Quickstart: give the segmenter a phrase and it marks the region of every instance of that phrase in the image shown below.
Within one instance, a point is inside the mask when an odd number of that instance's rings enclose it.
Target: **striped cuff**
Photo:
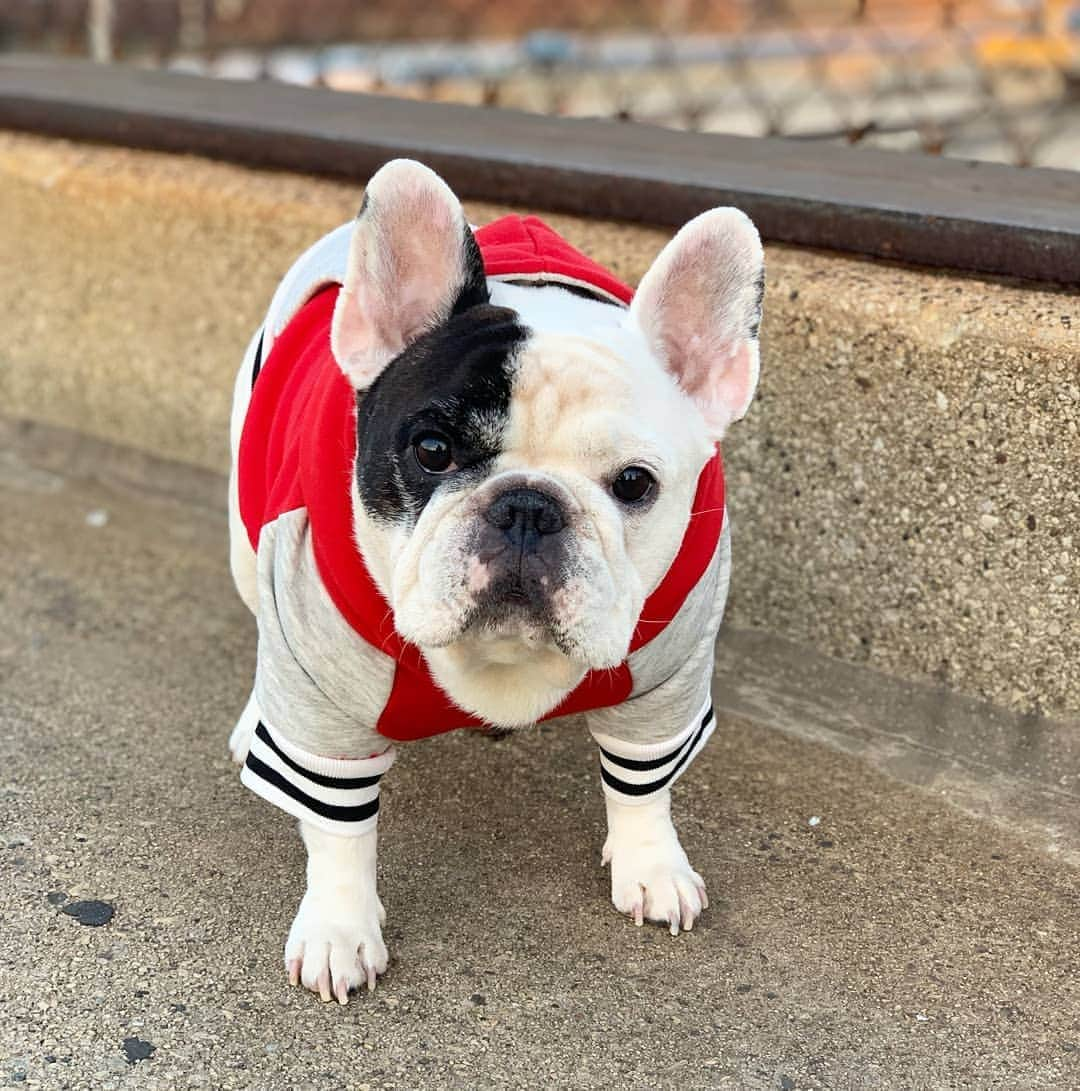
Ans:
[[[326,832],[343,836],[357,836],[373,830],[377,824],[380,779],[393,763],[396,753],[392,746],[382,754],[362,759],[336,759],[307,754],[260,720],[256,728],[241,776],[242,783],[258,795],[292,815]]]
[[[640,744],[623,741],[608,735],[592,733],[599,746],[601,773],[605,795],[621,803],[633,805],[648,803],[674,783],[701,749],[714,730],[715,721],[711,699],[707,699],[702,709],[686,728],[675,737],[658,743]]]

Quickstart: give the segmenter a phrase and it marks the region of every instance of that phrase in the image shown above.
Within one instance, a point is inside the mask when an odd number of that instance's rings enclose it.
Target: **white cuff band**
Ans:
[[[601,774],[605,795],[621,803],[638,805],[650,802],[674,783],[701,749],[714,730],[715,722],[711,701],[708,697],[703,707],[686,728],[673,738],[656,743],[638,744],[616,739],[608,735],[592,733],[600,749]]]
[[[361,759],[335,759],[305,753],[260,720],[253,736],[241,777],[242,783],[258,795],[292,815],[326,832],[343,836],[357,836],[373,830],[377,824],[380,779],[393,763],[396,753],[393,747],[378,755]]]

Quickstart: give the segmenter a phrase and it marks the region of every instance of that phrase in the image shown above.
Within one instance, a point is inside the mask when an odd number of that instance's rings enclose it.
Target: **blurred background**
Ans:
[[[876,146],[919,153],[1072,169],[1080,168],[1080,0],[744,0],[727,3],[677,0],[381,0],[375,4],[346,0],[3,0],[0,10],[0,50],[83,55],[105,62],[161,67],[230,79],[266,79],[423,99],[509,107],[552,115],[613,117],[684,129]]]

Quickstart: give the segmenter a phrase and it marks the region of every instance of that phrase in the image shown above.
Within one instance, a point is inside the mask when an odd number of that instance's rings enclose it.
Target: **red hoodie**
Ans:
[[[394,627],[393,612],[372,579],[353,539],[352,478],[356,448],[356,393],[334,360],[330,346],[330,326],[339,286],[325,287],[306,303],[277,338],[252,391],[240,445],[238,475],[241,516],[253,547],[257,550],[261,528],[286,512],[307,508],[316,566],[329,594],[342,616],[363,639],[397,661],[392,691],[376,725],[379,734],[397,741],[413,740],[464,727],[484,727],[484,722],[459,708],[434,681],[418,647],[403,640]],[[580,285],[626,305],[633,290],[577,250],[536,217],[507,216],[475,231],[488,277]],[[645,603],[628,650],[636,651],[663,631],[707,569],[719,542],[724,513],[724,480],[719,449],[700,474],[688,528],[673,564]],[[626,661],[613,671],[592,671],[546,719],[621,703],[630,695],[634,683]]]

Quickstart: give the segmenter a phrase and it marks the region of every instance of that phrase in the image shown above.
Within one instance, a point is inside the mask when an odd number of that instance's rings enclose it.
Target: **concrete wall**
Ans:
[[[933,273],[782,247],[770,247],[763,336],[764,370],[757,405],[726,443],[736,544],[736,576],[730,618],[735,625],[773,630],[838,658],[867,662],[899,676],[929,679],[1012,708],[1059,713],[1080,712],[1080,500],[1077,493],[1080,409],[1080,307],[1075,296],[1044,288]],[[0,299],[6,332],[0,351],[0,412],[63,425],[205,467],[225,468],[229,388],[240,353],[277,280],[295,255],[322,231],[354,215],[362,186],[246,170],[205,161],[0,134]],[[552,215],[548,219],[575,243],[631,281],[638,279],[668,235],[664,231]],[[505,210],[469,203],[473,221],[483,222]]]

